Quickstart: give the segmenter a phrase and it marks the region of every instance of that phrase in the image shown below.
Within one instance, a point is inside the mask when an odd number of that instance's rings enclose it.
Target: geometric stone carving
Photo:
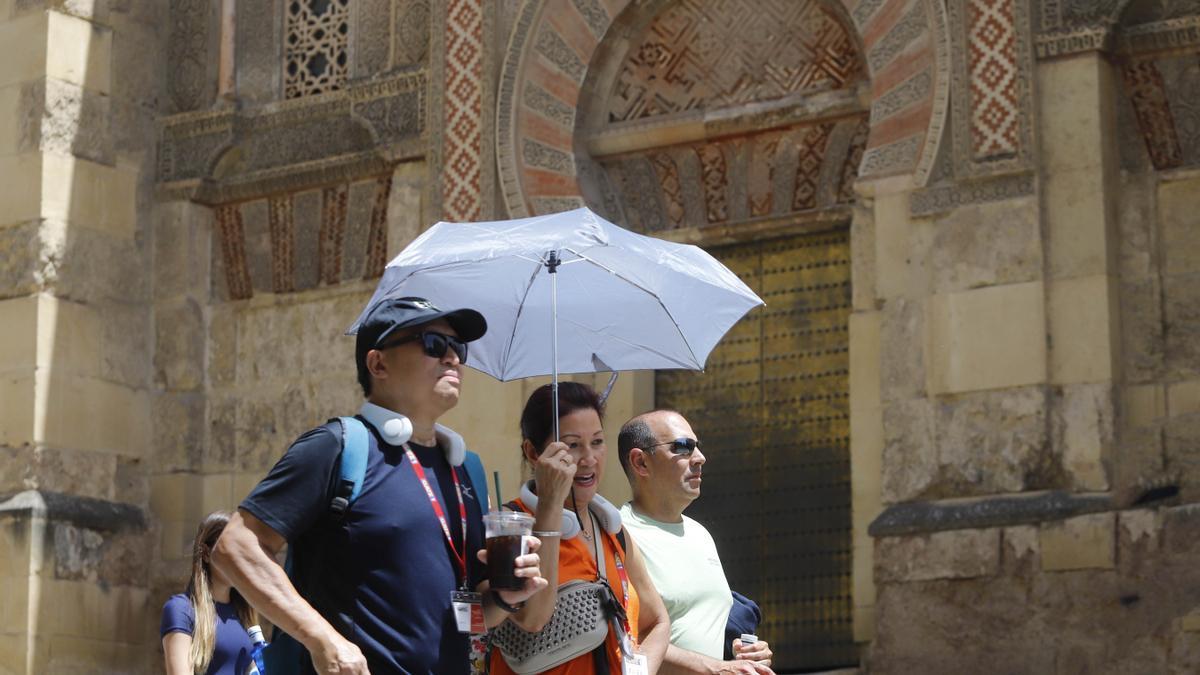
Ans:
[[[281,294],[380,276],[386,264],[387,240],[387,210],[391,186],[391,174],[386,174],[350,183],[341,183],[316,191],[284,194],[239,203],[219,205],[216,209],[217,228],[214,236],[218,238],[226,295],[231,300],[247,299],[257,291]]]
[[[968,58],[971,83],[971,131],[973,158],[977,160],[1014,155],[1018,147],[1019,110],[1017,96],[1018,66],[1016,56],[1016,40],[1013,10],[1014,0],[970,0],[967,5]]]
[[[512,218],[540,213],[542,206],[564,204],[583,195],[614,217],[625,210],[626,224],[671,228],[678,214],[673,189],[649,199],[635,193],[640,179],[679,178],[685,222],[707,221],[708,202],[700,191],[701,165],[693,147],[695,136],[674,141],[687,152],[670,151],[675,173],[662,157],[623,158],[605,155],[583,162],[576,154],[577,133],[594,138],[609,131],[653,137],[652,122],[700,121],[708,128],[710,113],[795,96],[802,101],[813,92],[847,87],[866,78],[868,53],[876,100],[905,85],[908,89],[887,99],[888,115],[878,124],[873,114],[865,147],[840,136],[836,154],[850,147],[862,153],[861,176],[879,177],[931,166],[948,108],[949,48],[934,48],[945,31],[943,0],[694,0],[639,2],[628,0],[526,0],[511,16],[511,31],[498,86],[496,150],[502,197]],[[707,137],[748,134],[756,140],[739,150],[725,149],[726,172],[735,176],[725,205],[727,218],[738,220],[768,211],[773,217],[792,210],[796,171],[781,164],[760,174],[753,165],[764,151],[758,126]],[[527,164],[526,138],[577,160],[560,171]],[[831,182],[817,202],[835,204],[843,198],[842,171],[827,167]],[[821,120],[800,115],[795,122],[773,122],[776,132]],[[773,186],[770,203],[764,201],[764,180]],[[796,150],[781,141],[774,155]],[[557,49],[560,44],[570,45],[574,56]],[[587,68],[579,82],[580,62]]]
[[[348,37],[351,11],[349,0],[289,0],[286,5],[285,18],[284,77],[284,98],[289,99],[329,92],[342,88],[349,73]]]
[[[867,139],[867,117],[861,114],[836,121],[802,122],[783,129],[769,129],[744,135],[677,145],[599,158],[606,182],[617,188],[606,206],[609,213],[633,229],[647,232],[719,224],[739,224],[747,220],[787,217],[799,213],[832,208],[854,201],[852,188]]]
[[[680,2],[658,15],[642,35],[640,44],[631,50],[615,83],[608,119],[615,122],[772,100],[796,93],[808,93],[839,88],[856,78],[862,67],[848,29],[818,0],[746,0],[718,3],[695,0]]]
[[[1154,167],[1158,170],[1176,168],[1183,163],[1182,153],[1162,76],[1153,59],[1135,59],[1125,64],[1121,69],[1123,80],[1149,154]]]
[[[445,85],[443,91],[443,157],[441,173],[443,218],[453,221],[474,221],[479,219],[482,212],[481,194],[483,113],[483,8],[480,0],[448,0],[446,11],[445,52]]]
[[[257,198],[270,193],[290,192],[379,174],[392,162],[422,154],[427,88],[427,72],[415,71],[362,82],[315,99],[300,99],[268,108],[232,109],[176,115],[163,119],[156,181],[177,196],[208,203],[225,203]]]
[[[171,19],[167,44],[168,74],[168,88],[173,110],[182,112],[208,107],[216,89],[216,80],[209,77],[209,22],[212,5],[211,0],[170,0],[169,11]]]
[[[216,210],[217,229],[221,244],[221,249],[225,272],[225,278],[228,296],[232,301],[248,298],[253,294],[246,259],[241,211],[238,205],[223,205]]]
[[[1027,4],[1024,0],[951,0],[947,6],[954,48],[966,57],[954,60],[951,91],[953,174],[959,179],[1027,171],[1032,165],[1032,102],[1033,59],[1028,27]]]

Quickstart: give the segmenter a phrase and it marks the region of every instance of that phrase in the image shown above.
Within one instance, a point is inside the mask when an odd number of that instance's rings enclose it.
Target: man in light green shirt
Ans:
[[[771,653],[765,641],[743,646],[735,642],[735,661],[722,661],[726,623],[733,600],[713,538],[704,526],[682,513],[700,493],[701,474],[705,458],[688,421],[674,411],[654,411],[635,417],[622,427],[618,440],[618,455],[632,488],[633,500],[622,508],[622,521],[638,545],[651,577],[666,606],[671,620],[671,641],[660,673],[713,673],[770,674]]]

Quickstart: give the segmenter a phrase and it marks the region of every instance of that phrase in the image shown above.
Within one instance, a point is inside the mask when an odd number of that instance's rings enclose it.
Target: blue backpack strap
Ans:
[[[369,432],[361,421],[353,417],[339,417],[342,430],[342,452],[339,459],[338,481],[329,511],[339,518],[359,496],[365,475],[369,450]],[[292,675],[300,672],[300,667],[309,656],[302,645],[291,636],[276,627],[271,642],[263,652],[267,672],[273,675]],[[293,572],[293,548],[289,543],[284,568],[290,579]]]
[[[489,496],[486,475],[481,459],[476,453],[467,450],[465,454],[464,465],[471,483],[475,490],[475,494],[480,506],[480,512],[485,515],[489,510]]]
[[[369,433],[363,423],[355,417],[339,417],[343,433],[342,452],[339,463],[339,477],[334,497],[330,505],[331,512],[337,516],[341,516],[360,494],[366,471],[369,447]]]

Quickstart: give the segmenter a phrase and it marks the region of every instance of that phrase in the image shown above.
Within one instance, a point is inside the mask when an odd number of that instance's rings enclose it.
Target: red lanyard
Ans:
[[[424,488],[456,561],[461,575],[460,580],[465,589],[467,582],[467,564],[466,560],[467,538],[467,512],[463,498],[460,484],[453,466],[450,469],[458,500],[463,542],[461,552],[454,544],[444,509],[437,499],[428,481],[424,470],[416,456],[406,443],[404,449],[416,475]]]

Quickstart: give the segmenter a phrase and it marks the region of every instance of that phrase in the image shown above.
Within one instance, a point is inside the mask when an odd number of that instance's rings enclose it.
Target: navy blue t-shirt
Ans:
[[[240,506],[284,537],[294,549],[292,579],[301,593],[336,629],[362,649],[372,674],[469,673],[468,636],[458,633],[451,605],[451,593],[460,587],[458,569],[431,504],[402,448],[384,443],[370,424],[364,421],[370,432],[367,468],[360,494],[340,521],[329,515],[329,505],[336,491],[338,458],[341,451],[341,426],[337,420],[308,432],[296,441]],[[456,547],[462,546],[462,529],[450,466],[442,449],[410,444],[446,514]],[[459,466],[457,476],[466,490],[468,587],[473,589],[483,580],[483,566],[475,556],[483,546],[482,516],[465,469]],[[301,668],[312,673],[307,655]]]
[[[251,662],[250,654],[253,646],[246,629],[241,623],[232,604],[214,602],[216,613],[215,647],[206,675],[241,675],[245,673]],[[160,625],[160,637],[172,632],[181,632],[193,636],[195,619],[194,607],[188,595],[178,594],[170,597],[164,605]]]

